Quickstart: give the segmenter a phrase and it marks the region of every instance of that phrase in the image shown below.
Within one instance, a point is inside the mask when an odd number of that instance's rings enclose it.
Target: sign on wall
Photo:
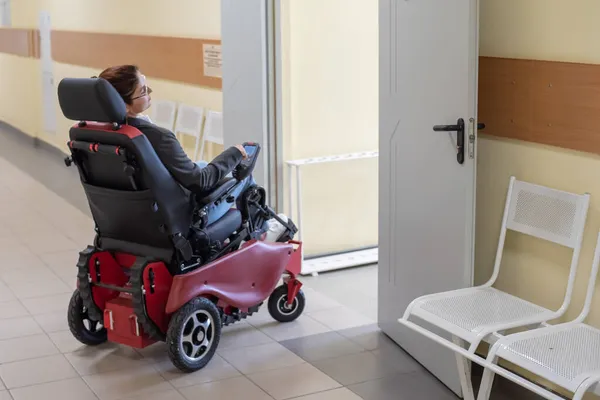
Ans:
[[[221,45],[211,44],[203,44],[204,76],[222,78],[222,54]]]

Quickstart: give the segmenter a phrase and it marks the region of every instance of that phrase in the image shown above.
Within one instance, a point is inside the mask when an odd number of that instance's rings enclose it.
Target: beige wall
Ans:
[[[137,0],[120,1],[116,0],[29,0],[12,2],[12,27],[37,28],[39,11],[44,10],[50,12],[52,29],[67,30],[205,38],[210,39],[220,38],[220,0],[175,0],[169,4],[165,1],[153,0],[149,1]],[[2,92],[0,99],[0,118],[27,133],[64,150],[68,135],[68,128],[73,124],[62,116],[60,109],[56,110],[59,130],[54,134],[42,131],[40,64],[39,60],[29,59],[0,54],[0,85]],[[153,99],[166,99],[215,110],[222,110],[222,91],[149,78],[149,84],[154,88]],[[55,83],[66,77],[87,77],[100,74],[98,70],[54,62]],[[220,148],[210,148],[207,157],[213,157]],[[192,140],[185,140],[186,149],[194,148]],[[157,53],[157,58],[166,56]]]
[[[378,2],[371,0],[286,0],[284,4],[284,154],[286,160],[378,150]],[[304,166],[302,199],[305,248],[307,255],[377,245],[377,206],[378,178],[377,159],[371,159],[323,165]]]
[[[516,141],[488,138],[484,137],[479,142],[477,197],[476,281],[481,284],[491,273],[505,194],[509,176],[514,175],[523,180],[578,193],[589,192],[592,196],[573,302],[565,318],[569,319],[579,315],[583,302],[597,234],[600,224],[600,156]],[[596,18],[600,15],[600,3],[594,0],[481,0],[481,55],[486,56],[519,58],[588,63],[600,63],[600,26]],[[515,234],[509,234],[503,268],[498,287],[524,298],[557,309],[564,292],[571,252]],[[600,295],[595,302],[590,322],[600,327]]]
[[[41,90],[40,61],[36,60],[3,53],[0,53],[0,120],[10,124],[24,132],[32,136],[36,136],[40,129],[42,112],[41,105]],[[13,5],[13,9],[18,8]]]

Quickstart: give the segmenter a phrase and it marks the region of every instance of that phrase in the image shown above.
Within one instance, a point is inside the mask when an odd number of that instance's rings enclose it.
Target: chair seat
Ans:
[[[561,324],[508,336],[502,340],[497,355],[550,381],[558,384],[574,392],[581,383],[589,376],[600,372],[600,330],[585,324]]]
[[[448,292],[425,297],[416,303],[413,309],[412,314],[438,326],[466,340],[474,340],[479,332],[488,327],[513,323],[528,318],[534,318],[540,322],[544,321],[552,315],[552,311],[491,287],[477,287]]]

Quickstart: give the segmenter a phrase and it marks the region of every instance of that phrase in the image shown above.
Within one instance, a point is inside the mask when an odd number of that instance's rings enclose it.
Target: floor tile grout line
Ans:
[[[250,382],[262,392],[264,393],[270,398],[274,400],[276,399],[271,395],[264,389],[261,387],[248,376],[243,374],[243,377]]]
[[[45,335],[48,336],[46,333],[32,316],[28,317],[21,317],[22,319],[31,318],[36,325],[41,331],[36,333],[22,334],[17,335],[19,336],[13,336],[4,338],[0,338],[0,343],[23,338],[29,338],[37,336]],[[0,365],[7,364],[5,363],[0,363]],[[18,361],[20,360],[15,360]]]
[[[280,341],[299,339],[297,338],[305,337],[303,336],[293,337],[288,339],[280,340],[277,339],[265,331],[253,325],[252,325],[255,329],[259,330],[259,331],[267,336],[271,339],[278,343],[282,342]],[[301,317],[304,318],[308,318],[315,322],[317,324],[328,330],[327,332],[320,332],[322,333],[326,333],[332,331],[332,328],[329,327],[312,318],[307,314],[302,314]]]
[[[287,398],[284,400],[298,400],[307,397],[325,393],[332,392],[342,389],[345,389],[350,390],[345,386],[340,384],[341,386],[334,388],[330,389],[322,390],[315,392],[310,393],[292,397],[291,398]],[[362,399],[362,397],[358,396],[358,397]]]
[[[26,388],[37,387],[54,383],[67,381],[71,380],[80,379],[83,381],[83,379],[79,376],[75,377],[62,378],[51,381],[38,383],[22,386],[9,389],[7,387],[7,389],[12,396],[12,392],[18,390],[24,389]],[[96,393],[92,391],[92,392],[97,399],[100,400],[100,399],[96,394]],[[84,381],[85,382],[87,387],[87,383]]]
[[[207,382],[197,383],[199,384],[188,385],[183,387],[175,388],[175,389],[181,396],[187,400],[188,398],[183,394],[182,390],[194,387],[207,385],[215,383],[221,383],[232,380],[237,379],[243,378],[249,382],[256,387],[271,399],[275,400],[273,397],[246,375],[240,372],[239,376],[230,377]]]
[[[34,251],[25,243],[24,245],[28,248],[31,253],[36,259],[40,261],[41,265],[44,265],[56,279],[64,283],[61,278],[57,275],[53,269],[48,266],[46,262]],[[11,290],[16,297],[16,293],[10,289],[10,285],[8,285],[5,281],[5,283],[9,290]],[[43,296],[36,296],[31,298],[44,297],[45,297],[45,295]],[[22,244],[23,244],[20,238],[16,239]],[[21,298],[18,299],[21,300]]]
[[[78,378],[75,376],[70,376],[72,377],[67,377],[55,379],[50,381],[41,382],[10,388],[9,389],[5,382],[5,387],[9,390],[15,390],[29,387],[36,386],[69,380]],[[20,360],[8,363],[2,364],[2,366],[9,365],[21,362],[24,362],[36,360],[41,360],[53,357],[62,356],[68,364],[68,361],[64,355],[64,354],[57,353],[59,354],[47,355],[43,356],[34,359]],[[77,373],[76,369],[72,367],[69,363],[74,372]],[[1,381],[1,375],[0,378]]]
[[[76,372],[81,380],[91,392],[98,400],[101,400],[100,395],[93,390],[93,389],[85,379],[84,376],[76,367],[66,355],[66,354],[75,353],[75,351],[72,352],[64,354],[63,355],[65,358]]]
[[[170,386],[172,390],[178,391],[174,384],[164,376],[163,376],[158,368],[158,367],[157,363],[155,363],[149,362],[149,366],[155,371],[160,378]],[[142,354],[142,359],[147,359],[145,360],[151,361],[152,360],[145,358]]]
[[[165,377],[161,371],[157,367],[159,363],[156,361],[149,357],[145,357],[138,349],[134,349],[141,357],[151,362],[150,364],[163,379],[171,385],[173,389],[183,397],[187,399],[181,390],[187,388],[225,381],[237,378],[243,377],[250,381],[256,385],[248,376],[244,374],[238,369],[223,357],[216,353],[218,356],[238,373],[238,375],[233,377],[221,378],[214,379],[209,381],[205,382],[177,387],[169,380]],[[271,397],[268,393],[264,393]],[[259,389],[264,392],[260,387]]]
[[[166,381],[170,382],[163,374],[158,368],[159,361],[157,361],[151,357],[147,357],[141,353],[140,349],[134,349],[134,351],[144,359],[149,361],[150,363],[160,376],[164,378]],[[245,375],[223,357],[215,351],[215,354],[231,367],[240,375],[237,376],[243,376]],[[203,383],[208,383],[221,381],[231,379],[231,378],[221,378],[209,381]],[[187,387],[195,386],[196,384],[187,385],[180,387],[176,387],[172,384],[175,390],[181,389]],[[159,343],[166,343],[164,342],[156,342]]]

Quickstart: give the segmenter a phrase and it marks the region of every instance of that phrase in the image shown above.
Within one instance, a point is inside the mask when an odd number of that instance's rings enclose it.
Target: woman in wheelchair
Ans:
[[[79,253],[77,264],[77,289],[73,292],[68,309],[69,328],[75,338],[86,345],[97,345],[108,341],[143,349],[157,341],[165,342],[173,364],[182,371],[193,372],[206,366],[217,350],[222,327],[249,317],[267,301],[270,315],[279,322],[291,322],[303,313],[305,301],[297,275],[301,273],[302,243],[292,239],[298,230],[290,219],[276,214],[266,203],[266,190],[253,182],[251,176],[260,152],[260,144],[247,143],[229,148],[208,164],[200,166],[188,158],[173,133],[139,116],[150,104],[150,91],[144,77],[135,66],[119,66],[107,69],[97,78],[63,78],[57,88],[59,104],[64,117],[76,123],[69,130],[67,166],[76,165],[95,225],[94,243]]]
[[[248,156],[242,145],[233,146],[227,149],[209,163],[203,161],[193,162],[187,155],[173,132],[153,124],[148,117],[142,114],[150,107],[152,89],[146,84],[146,78],[135,65],[118,65],[106,69],[98,76],[108,81],[117,91],[126,104],[128,116],[128,124],[138,129],[147,137],[159,158],[177,182],[186,189],[197,195],[204,195],[211,192],[223,178],[230,176],[235,167]],[[230,207],[229,203],[223,202],[218,205],[212,204],[207,213],[207,223],[211,224],[225,215]],[[236,199],[249,187],[255,184],[253,177],[248,175],[230,194]]]

